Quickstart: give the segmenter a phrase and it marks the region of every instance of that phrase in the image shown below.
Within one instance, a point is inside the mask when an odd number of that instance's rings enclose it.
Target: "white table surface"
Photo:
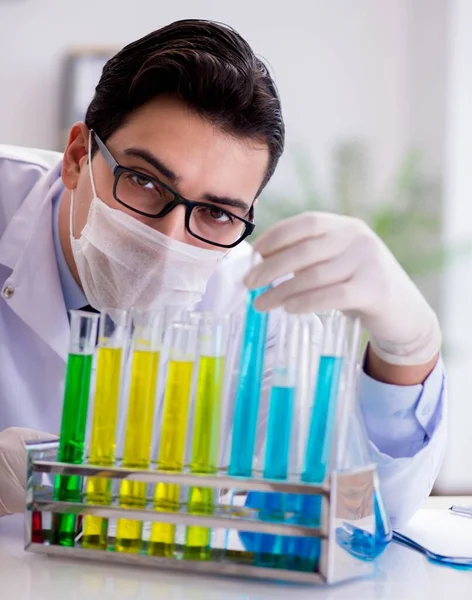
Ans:
[[[367,579],[333,587],[319,586],[299,586],[265,583],[243,580],[186,575],[145,568],[108,565],[86,561],[78,561],[28,553],[23,550],[22,515],[0,519],[0,600],[136,600],[153,599],[186,600],[258,600],[287,599],[291,600],[321,598],[332,600],[348,599],[352,600],[389,599],[401,600],[416,599],[472,599],[472,571],[461,571],[429,563],[422,554],[396,544],[391,544],[378,561],[375,575]],[[446,508],[453,503],[472,504],[472,497],[456,498],[429,498],[423,508]]]

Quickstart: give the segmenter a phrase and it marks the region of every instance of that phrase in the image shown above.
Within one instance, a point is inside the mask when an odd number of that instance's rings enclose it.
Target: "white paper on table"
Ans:
[[[397,531],[407,537],[427,550],[433,553],[453,558],[472,558],[472,518],[458,515],[448,510],[432,510],[422,509],[415,514],[407,526]]]

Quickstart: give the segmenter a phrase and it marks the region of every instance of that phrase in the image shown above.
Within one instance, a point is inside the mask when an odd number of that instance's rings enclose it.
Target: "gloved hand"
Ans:
[[[25,442],[29,441],[50,440],[57,439],[57,436],[25,428],[11,427],[0,432],[0,517],[9,514],[24,512],[25,504],[26,462],[27,455],[26,454]]]
[[[292,273],[293,277],[273,287],[257,299],[255,305],[259,310],[269,310],[282,305],[290,313],[303,313],[337,309],[351,316],[358,316],[363,327],[370,332],[373,351],[387,363],[399,365],[421,365],[430,362],[441,348],[441,333],[437,317],[420,292],[382,241],[366,224],[355,218],[325,213],[309,212],[284,220],[263,233],[253,247],[264,259],[251,269],[243,281],[251,290],[269,284]]]

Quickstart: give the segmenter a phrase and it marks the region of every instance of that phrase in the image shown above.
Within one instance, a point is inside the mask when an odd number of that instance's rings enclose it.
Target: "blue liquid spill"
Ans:
[[[265,287],[260,289],[249,291],[244,336],[241,352],[240,370],[234,417],[232,444],[229,471],[229,475],[248,477],[252,475],[252,466],[255,447],[257,423],[262,382],[268,321],[268,313],[261,313],[254,308],[253,303],[256,298],[269,288]]]
[[[456,570],[464,571],[468,571],[472,570],[472,563],[459,564],[450,560],[430,556],[426,555],[428,560],[433,563],[440,566],[444,566]]]
[[[405,546],[418,551],[425,555],[428,560],[434,564],[443,566],[458,570],[472,570],[472,558],[464,557],[455,557],[447,556],[433,552],[404,535],[396,531],[393,534],[393,540],[398,543]]]
[[[336,529],[336,542],[350,554],[364,561],[373,561],[383,552],[392,539],[392,530],[388,521],[385,521],[383,517],[384,511],[381,510],[380,503],[381,502],[379,494],[374,492],[375,533],[374,534],[347,523]]]

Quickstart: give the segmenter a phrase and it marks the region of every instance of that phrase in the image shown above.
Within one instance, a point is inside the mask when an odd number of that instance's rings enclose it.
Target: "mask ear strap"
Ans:
[[[70,234],[71,238],[76,239],[74,238],[73,227],[73,222],[74,202],[74,198],[75,190],[71,190],[70,209],[69,214],[70,230]]]
[[[92,131],[90,128],[89,132],[88,149],[88,158],[89,174],[94,198],[98,196],[97,195],[93,177],[92,168]]]

